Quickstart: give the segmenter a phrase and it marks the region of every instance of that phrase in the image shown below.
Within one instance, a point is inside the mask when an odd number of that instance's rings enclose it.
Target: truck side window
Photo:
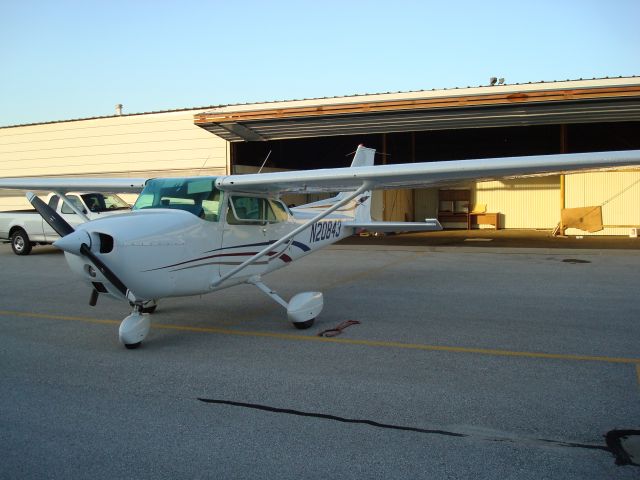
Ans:
[[[48,205],[54,210],[56,210],[59,202],[59,196],[57,195],[53,195],[49,200]]]
[[[74,195],[67,196],[67,197],[71,203],[72,201],[74,205],[75,206],[81,211],[86,214],[86,210],[83,205],[81,201],[78,197]],[[62,205],[61,213],[66,214],[74,214],[75,212],[68,206],[66,202]]]

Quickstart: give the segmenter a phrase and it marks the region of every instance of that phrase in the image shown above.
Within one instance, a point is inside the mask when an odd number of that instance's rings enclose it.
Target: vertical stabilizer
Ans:
[[[366,191],[354,199],[356,205],[354,218],[357,222],[371,222],[371,191]],[[350,167],[368,167],[374,165],[376,149],[368,148],[361,144],[360,144],[357,149]],[[341,192],[335,199],[342,199],[351,192]]]
[[[359,167],[372,166],[374,165],[375,149],[364,147],[361,143],[357,149],[352,162],[351,167]]]

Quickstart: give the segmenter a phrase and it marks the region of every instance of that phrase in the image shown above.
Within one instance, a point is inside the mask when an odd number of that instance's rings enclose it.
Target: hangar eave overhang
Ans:
[[[394,99],[390,100],[286,107],[218,111],[214,110],[195,115],[195,124],[231,142],[263,141],[327,136],[470,128],[624,121],[640,121],[640,85],[628,85],[621,87],[613,87],[535,91],[428,98]]]

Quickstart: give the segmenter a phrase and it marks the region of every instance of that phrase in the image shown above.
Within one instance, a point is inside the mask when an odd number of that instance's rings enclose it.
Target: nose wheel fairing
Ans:
[[[146,337],[150,329],[150,321],[149,314],[142,313],[141,309],[136,307],[130,315],[123,320],[119,328],[119,338],[126,348],[137,348]]]
[[[148,334],[150,329],[150,315],[154,313],[158,305],[156,300],[145,302],[139,302],[132,305],[133,309],[131,314],[123,319],[119,328],[119,339],[127,349],[133,349],[138,347]]]

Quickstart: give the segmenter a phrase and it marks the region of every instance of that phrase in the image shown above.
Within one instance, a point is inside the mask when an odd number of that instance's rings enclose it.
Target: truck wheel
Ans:
[[[18,229],[13,232],[10,238],[13,252],[17,255],[28,255],[32,249],[32,245],[26,232],[22,229]]]

